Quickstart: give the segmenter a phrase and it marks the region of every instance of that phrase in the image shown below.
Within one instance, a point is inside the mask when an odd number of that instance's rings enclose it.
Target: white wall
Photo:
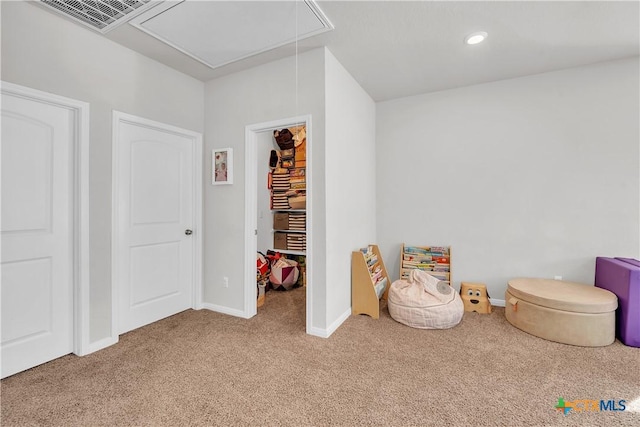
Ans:
[[[243,310],[244,192],[244,126],[308,114],[312,115],[312,138],[307,150],[311,150],[313,181],[312,196],[313,216],[313,253],[312,290],[313,294],[312,327],[320,334],[330,334],[350,312],[350,252],[375,240],[375,104],[327,49],[318,49],[300,55],[298,59],[298,93],[296,106],[296,87],[295,58],[288,58],[207,82],[205,107],[206,127],[206,150],[229,146],[234,148],[234,186],[208,186],[205,190],[205,302],[237,312]],[[221,283],[224,276],[230,277],[230,288],[224,288]],[[264,187],[258,175],[259,190]],[[259,175],[265,172],[259,164]]]
[[[312,290],[313,294],[312,323],[314,328],[324,329],[326,325],[325,304],[325,269],[326,263],[324,170],[325,166],[324,67],[324,49],[317,49],[299,55],[296,88],[296,57],[287,58],[209,81],[205,86],[205,151],[210,152],[212,148],[234,147],[234,184],[229,186],[207,186],[204,190],[204,217],[205,225],[204,248],[204,302],[233,311],[243,311],[244,291],[244,260],[245,136],[245,126],[309,114],[312,116],[312,139],[307,144],[313,159],[313,187],[311,196],[313,200],[313,224],[307,226],[313,228],[313,255]],[[229,288],[224,288],[221,281],[224,276],[229,277]],[[212,166],[207,164],[206,169],[209,174]]]
[[[566,280],[593,283],[595,256],[619,256],[636,257],[640,256],[639,103],[639,62],[637,58],[605,63],[384,102],[377,105],[377,125],[378,239],[393,276],[397,279],[400,243],[452,245],[453,281],[485,282],[493,298],[503,299],[507,281],[518,276],[554,278],[558,274]]]
[[[100,35],[26,2],[2,2],[2,61],[1,78],[5,81],[88,102],[90,106],[90,281],[90,341],[95,342],[111,335],[111,257],[110,253],[111,205],[111,142],[112,110],[118,110],[192,130],[202,133],[204,120],[204,84],[194,79],[108,40]]]
[[[327,49],[325,64],[326,76],[326,183],[327,265],[327,324],[332,325],[351,310],[351,252],[372,243],[376,243],[376,184],[375,167],[376,163],[375,134],[375,103]]]

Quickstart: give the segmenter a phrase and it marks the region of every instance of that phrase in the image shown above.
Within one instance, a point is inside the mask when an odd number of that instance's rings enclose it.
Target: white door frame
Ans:
[[[111,233],[112,259],[112,308],[111,312],[112,318],[111,330],[113,338],[117,341],[119,334],[119,300],[117,279],[119,272],[119,261],[121,255],[118,250],[120,246],[118,242],[120,217],[119,170],[119,157],[120,153],[118,137],[120,125],[125,123],[159,130],[176,134],[193,139],[193,186],[194,190],[193,207],[193,237],[192,241],[193,247],[193,283],[191,308],[198,310],[202,308],[202,237],[203,233],[202,218],[202,193],[203,189],[202,180],[202,134],[196,132],[122,112],[113,110],[112,144],[112,229]]]
[[[89,103],[2,81],[0,84],[2,93],[23,98],[29,100],[68,109],[74,117],[73,141],[71,166],[72,170],[72,207],[73,253],[72,257],[73,267],[73,353],[82,356],[92,352],[90,344],[90,330],[89,326],[90,318],[90,279],[89,210],[89,137],[90,111]]]
[[[306,198],[306,222],[307,226],[306,239],[306,332],[310,335],[312,328],[312,317],[313,257],[312,253],[313,245],[313,217],[312,202],[313,198],[312,171],[312,124],[311,115],[304,115],[290,118],[250,125],[245,127],[245,254],[244,305],[244,317],[249,318],[257,315],[256,292],[256,279],[257,225],[257,152],[258,134],[264,132],[271,132],[276,129],[301,125],[306,125],[307,148],[306,159],[306,188],[311,197]]]

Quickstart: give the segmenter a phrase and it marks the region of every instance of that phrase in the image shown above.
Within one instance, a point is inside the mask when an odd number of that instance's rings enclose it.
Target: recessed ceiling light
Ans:
[[[465,37],[464,42],[469,45],[474,45],[480,43],[485,40],[488,35],[486,32],[481,31],[479,32],[475,32],[470,34]]]

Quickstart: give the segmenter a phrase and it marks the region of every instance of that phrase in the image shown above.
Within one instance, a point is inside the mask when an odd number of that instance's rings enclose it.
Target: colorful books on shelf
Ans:
[[[373,254],[372,255],[367,258],[368,257],[365,257],[368,267],[370,267],[370,268],[376,264],[378,260],[378,259],[377,255]]]
[[[440,256],[444,255],[448,255],[449,251],[449,248],[436,246],[434,246],[430,247],[430,249],[431,254],[434,256],[440,255]]]
[[[386,287],[387,282],[387,278],[386,277],[382,277],[379,281],[375,283],[374,287],[376,294],[377,298],[380,299]]]
[[[431,255],[422,254],[404,253],[403,256],[403,260],[409,262],[427,263],[432,261],[433,259]]]
[[[408,279],[413,269],[420,269],[441,280],[449,282],[451,281],[450,257],[451,247],[439,246],[415,246],[403,245],[401,251],[401,260],[400,275],[401,279]]]
[[[373,282],[376,284],[382,275],[382,271],[380,267],[378,265],[372,272],[370,269],[370,274]]]
[[[410,246],[406,246],[404,249],[404,253],[406,254],[415,255],[426,255],[424,256],[430,255],[430,251],[426,248]]]
[[[364,256],[365,262],[371,278],[372,284],[376,290],[376,293],[379,299],[381,297],[381,292],[385,290],[386,282],[386,277],[384,277],[384,273],[378,260],[378,256],[374,251],[372,246],[366,246],[368,247],[361,248],[360,251]],[[382,289],[382,291],[378,292],[379,289]]]
[[[365,261],[370,271],[371,271],[373,266],[377,263],[378,259],[377,255],[374,252],[372,246],[367,247],[359,249],[361,250],[359,251],[363,253],[365,260]]]
[[[448,272],[451,264],[431,263],[420,263],[408,261],[403,261],[403,267],[408,269],[415,268],[427,271],[433,271]]]
[[[360,252],[362,252],[365,256],[365,257],[370,254],[373,253],[373,248],[370,246],[366,246],[368,247],[360,248]]]

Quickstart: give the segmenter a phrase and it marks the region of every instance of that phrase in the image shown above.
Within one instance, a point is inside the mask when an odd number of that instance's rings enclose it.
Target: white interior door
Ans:
[[[73,269],[72,158],[74,135],[74,119],[71,110],[58,106],[3,93],[2,98],[1,169],[2,213],[1,226],[2,245],[1,300],[1,335],[2,378],[69,353],[73,351]]]
[[[116,126],[117,162],[117,197],[116,276],[119,299],[119,332],[123,333],[177,313],[192,307],[194,282],[194,233],[199,230],[194,230],[194,157],[196,153],[193,136],[180,134],[164,128],[160,124],[138,123],[129,116],[128,120],[120,120]]]

